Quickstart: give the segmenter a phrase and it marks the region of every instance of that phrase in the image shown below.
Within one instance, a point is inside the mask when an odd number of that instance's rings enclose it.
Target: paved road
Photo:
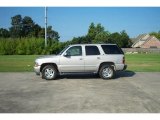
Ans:
[[[48,81],[44,80],[37,76],[33,73],[20,73],[0,73],[0,113],[29,113],[36,112],[41,113],[45,112],[64,113],[74,113],[78,112],[83,113],[97,112],[99,113],[103,112],[108,113],[112,112],[129,113],[149,113],[160,112],[160,72],[153,73],[149,72],[144,73],[144,72],[137,73],[129,72],[122,72],[118,73],[116,78],[112,80],[103,80],[95,76],[87,75],[83,75],[63,76],[57,80]]]

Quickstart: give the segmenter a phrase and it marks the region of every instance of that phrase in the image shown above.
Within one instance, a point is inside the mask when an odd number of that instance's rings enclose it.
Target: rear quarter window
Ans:
[[[101,45],[102,48],[105,54],[124,54],[122,50],[121,51],[121,47],[120,49],[117,45]]]

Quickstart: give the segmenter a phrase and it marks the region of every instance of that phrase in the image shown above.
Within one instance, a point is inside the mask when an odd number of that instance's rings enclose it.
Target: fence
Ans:
[[[129,54],[140,53],[160,53],[160,48],[122,48],[122,51],[123,49],[124,53],[128,54],[127,53]]]

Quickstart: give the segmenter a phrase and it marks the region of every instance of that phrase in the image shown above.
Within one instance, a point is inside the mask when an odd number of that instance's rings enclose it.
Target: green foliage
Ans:
[[[96,35],[93,41],[93,43],[107,43],[109,38],[109,34],[110,36],[109,32],[105,31],[103,31],[97,34]]]
[[[95,38],[96,34],[96,28],[94,24],[95,23],[91,23],[91,25],[89,27],[87,36],[92,40]]]
[[[89,27],[87,35],[84,37],[85,41],[85,43],[103,43],[108,40],[109,34],[111,34],[107,31],[105,31],[104,27],[100,24],[94,25],[96,24],[92,23],[91,24]]]
[[[8,38],[6,42],[6,38],[2,38],[4,39],[0,39],[0,54],[3,55],[7,55],[14,54],[16,50],[16,48],[17,42],[9,38]]]
[[[60,37],[58,33],[52,29],[52,26],[48,26],[47,29],[48,46],[45,49],[44,44],[44,39],[45,29],[40,26],[33,21],[31,17],[27,16],[24,17],[24,19],[21,15],[17,15],[11,18],[11,25],[12,25],[9,30],[1,28],[0,31],[0,54],[3,55],[14,55],[12,54],[19,55],[29,55],[38,54],[36,55],[43,54],[55,54],[59,52],[66,46],[70,44],[97,43],[114,43],[119,45],[119,47],[130,47],[132,43],[129,37],[125,31],[119,32],[111,33],[104,28],[101,24],[94,25],[96,24],[92,23],[89,27],[88,32],[85,36],[75,37],[70,41],[64,42],[59,42]]]
[[[44,44],[44,39],[42,38],[30,38],[14,39],[9,38],[7,39],[8,38],[2,39],[1,37],[0,42],[0,55],[32,55],[49,54],[55,54],[59,52],[60,52],[60,50],[66,45],[63,43],[59,42],[55,40],[48,40],[48,45],[45,49]]]
[[[121,36],[121,39],[120,39],[122,43],[123,44],[119,47],[125,48],[129,48],[132,44],[132,42],[127,33],[123,30],[124,31],[120,32]]]
[[[117,44],[118,46],[124,48],[129,47],[133,44],[132,43],[129,37],[125,31],[123,31],[119,33],[118,32],[112,33],[109,37],[109,38],[108,42],[111,43]]]
[[[25,16],[22,20],[22,26],[23,24],[22,29],[22,37],[30,37],[34,36],[32,35],[32,31],[35,30],[33,28],[35,24],[32,19],[31,17],[27,16]]]
[[[132,43],[129,37],[125,31],[124,30],[121,32],[120,33],[116,32],[111,34],[108,30],[107,32],[104,27],[100,24],[94,25],[96,24],[92,23],[91,24],[89,27],[88,32],[86,36],[78,37],[76,38],[75,36],[71,41],[71,43],[74,44],[89,43],[111,43],[119,45],[119,47],[125,47],[123,48],[129,47],[133,44]]]
[[[7,37],[16,38],[33,37],[40,38],[44,38],[45,36],[45,29],[40,26],[33,21],[31,17],[27,16],[22,17],[21,15],[16,15],[12,17],[11,18],[11,28],[10,26],[9,31],[5,29],[1,28],[0,31],[0,37],[7,38]],[[52,26],[48,26],[47,29],[47,35],[48,39],[56,40],[58,41],[60,37],[58,33],[57,31],[56,33],[56,31],[52,29]]]
[[[23,20],[21,15],[16,15],[12,17],[11,18],[11,24],[12,26],[10,28],[10,33],[11,37],[16,38],[17,38],[20,37],[18,38],[22,37],[22,27],[23,29],[22,20]]]
[[[76,37],[78,38],[74,37],[72,40],[71,42],[70,40],[70,44],[80,44],[87,43],[91,43],[91,40],[87,38],[89,37],[87,36],[83,36],[81,37]]]
[[[152,35],[159,39],[160,41],[160,31],[158,32],[151,32],[150,35]]]
[[[5,38],[11,37],[10,36],[10,34],[8,30],[3,28],[0,28],[0,37]]]
[[[53,30],[52,31],[52,26],[48,26],[47,29],[47,33],[48,39],[53,39],[58,41],[60,37],[58,33],[59,32],[57,32]]]

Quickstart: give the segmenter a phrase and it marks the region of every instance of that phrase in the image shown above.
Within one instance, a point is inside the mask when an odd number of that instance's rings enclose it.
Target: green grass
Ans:
[[[125,55],[126,57],[126,63],[128,66],[127,70],[129,70],[137,72],[160,72],[160,54],[129,54]]]
[[[132,71],[138,72],[136,71],[142,72],[140,71],[149,72],[160,72],[160,54],[127,54],[126,57],[126,62],[128,66],[127,70]],[[39,56],[37,55],[0,55],[0,72],[18,72],[33,71],[34,60]]]
[[[33,71],[34,60],[37,59],[35,58],[39,56],[35,55],[0,55],[0,72],[22,72],[29,71]]]

